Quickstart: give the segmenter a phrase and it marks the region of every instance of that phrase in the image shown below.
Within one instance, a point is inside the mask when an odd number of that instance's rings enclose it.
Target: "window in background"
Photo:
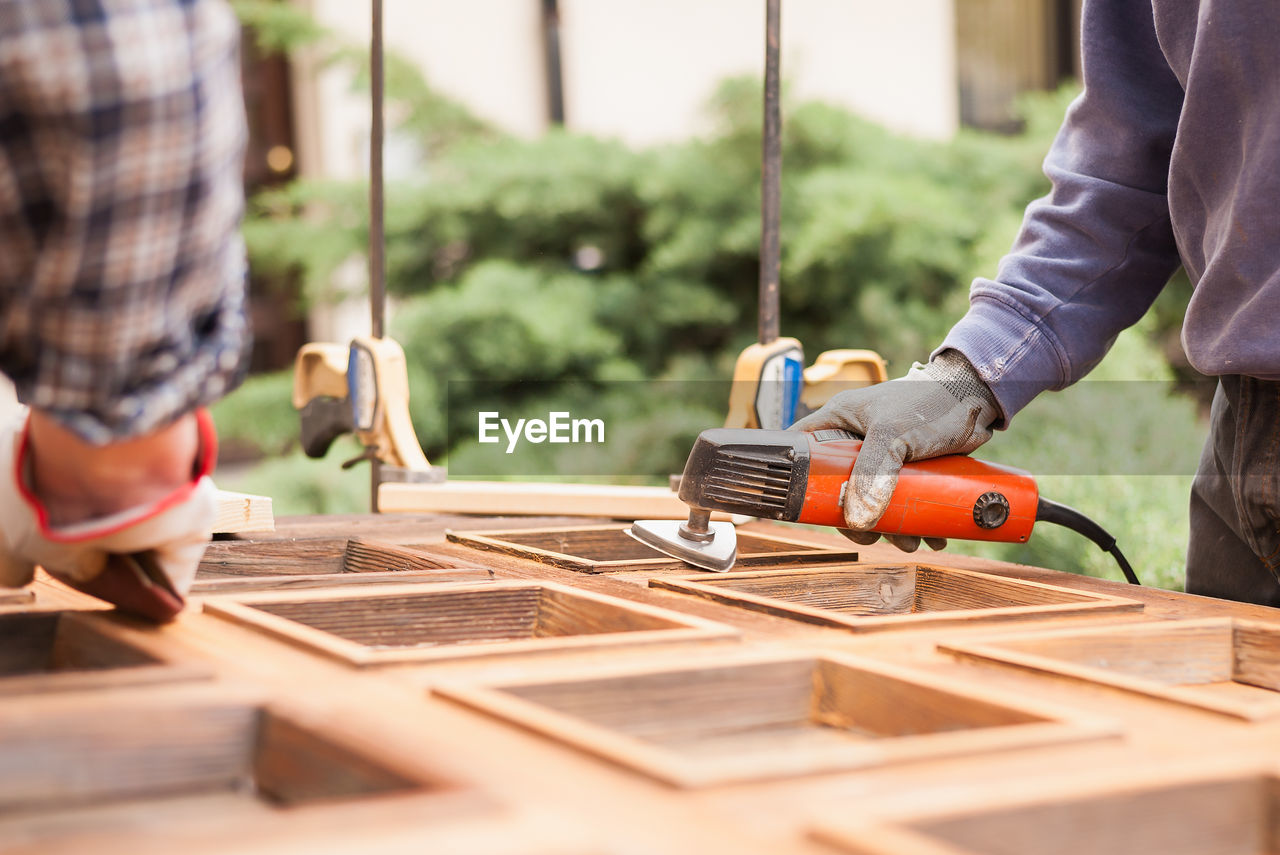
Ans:
[[[1028,91],[1055,89],[1064,82],[1078,76],[1080,0],[956,0],[957,66],[961,123],[966,126],[995,131],[1017,131],[1019,124],[1012,110],[1016,96]]]

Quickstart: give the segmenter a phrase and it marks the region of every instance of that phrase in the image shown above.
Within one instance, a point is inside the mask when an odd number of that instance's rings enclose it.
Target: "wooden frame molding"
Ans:
[[[1144,609],[1140,601],[963,570],[919,564],[865,565],[779,570],[761,570],[650,579],[650,587],[669,590],[780,617],[860,632],[926,628],[1028,618],[1135,612]]]
[[[204,602],[204,611],[354,666],[424,663],[473,658],[652,644],[738,639],[736,629],[693,616],[549,582],[512,580],[473,584],[387,585],[374,590],[332,589],[305,594],[283,592],[244,597],[210,598]]]
[[[962,659],[1002,665],[1106,686],[1172,703],[1251,721],[1280,717],[1280,626],[1235,619],[1206,619],[1121,625],[1085,629],[1032,632],[939,646],[939,650]]]
[[[511,682],[493,686],[452,684],[435,686],[435,693],[676,787],[689,788],[882,766],[898,763],[1109,737],[1119,732],[1113,723],[890,665],[846,656],[772,656],[700,665],[618,670],[596,675]]]
[[[690,569],[690,564],[670,557],[635,540],[625,533],[627,525],[517,529],[494,531],[447,531],[447,539],[452,542],[585,573]],[[821,546],[781,536],[739,532],[737,566],[795,566],[857,561],[857,552]]]
[[[103,614],[69,611],[0,614],[0,698],[31,693],[58,692],[145,686],[151,684],[211,679],[213,672],[208,666],[169,662],[135,645],[119,627]]]
[[[983,788],[962,798],[959,803],[921,808],[917,804],[873,820],[847,820],[839,818],[819,822],[810,832],[815,839],[850,855],[1013,855],[1132,855],[1139,852],[1166,855],[1202,855],[1209,852],[1236,855],[1262,855],[1280,849],[1280,778],[1275,767],[1242,757],[1197,764],[1165,764],[1164,768],[1136,772],[1110,769],[1104,777],[1096,774]]]

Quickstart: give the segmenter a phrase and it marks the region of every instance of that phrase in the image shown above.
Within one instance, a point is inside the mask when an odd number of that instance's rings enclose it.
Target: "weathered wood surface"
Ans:
[[[1208,619],[1066,631],[1021,633],[984,641],[940,645],[940,649],[958,657],[1000,664],[1112,687],[1247,720],[1280,717],[1280,627],[1227,619]]]
[[[549,582],[503,581],[480,585],[414,585],[363,591],[333,589],[305,594],[286,592],[205,600],[205,611],[358,666],[428,661],[639,644],[671,643],[732,638],[736,634],[728,627],[671,611],[580,591]]]
[[[348,853],[353,852],[583,853],[642,852],[829,853],[836,851],[810,833],[865,822],[890,835],[949,846],[894,821],[898,816],[1013,808],[1052,785],[1078,779],[1084,798],[1106,792],[1118,811],[1067,815],[1060,825],[1041,814],[1010,815],[998,839],[1051,829],[1067,851],[1088,851],[1098,838],[1081,837],[1080,828],[1117,831],[1161,824],[1205,851],[1237,844],[1174,803],[1126,800],[1119,782],[1136,773],[1163,784],[1177,779],[1166,768],[1217,757],[1234,769],[1280,750],[1280,720],[1229,717],[1098,684],[954,657],[936,647],[1025,632],[1167,624],[1220,616],[1280,627],[1277,610],[1219,602],[1031,568],[936,553],[927,564],[1044,583],[1060,589],[1124,596],[1145,604],[1142,612],[1067,616],[1028,615],[996,626],[961,621],[866,634],[804,622],[648,586],[650,580],[692,575],[688,567],[590,575],[537,561],[448,543],[443,532],[582,525],[580,520],[388,515],[286,520],[257,543],[331,539],[336,562],[353,536],[484,564],[503,580],[554,585],[730,626],[740,639],[693,639],[672,644],[531,648],[523,654],[403,662],[392,668],[365,668],[196,609],[163,629],[113,619],[121,639],[158,658],[204,663],[213,673],[205,700],[273,712],[303,730],[342,733],[334,740],[380,768],[397,759],[418,764],[425,778],[459,783],[453,797],[432,786],[420,796],[372,793],[283,808],[232,790],[179,794],[111,804],[65,803],[0,814],[0,850],[36,853],[85,852],[126,855],[166,852]],[[524,722],[520,727],[434,694],[436,686],[486,691],[516,685],[558,685],[583,700],[575,715],[590,717],[588,684],[630,672],[714,671],[740,661],[848,659],[870,663],[869,671],[904,670],[928,689],[916,707],[868,677],[848,678],[851,695],[835,702],[839,683],[809,672],[809,718],[732,729],[733,704],[722,704],[726,725],[704,742],[696,733],[714,717],[638,716],[669,736],[649,744],[629,736],[626,750],[722,771],[737,761],[750,768],[770,752],[820,764],[834,741],[845,751],[882,752],[890,742],[922,745],[912,762],[865,763],[855,768],[764,779],[740,769],[742,783],[677,790],[615,762],[602,762],[598,747],[573,748]],[[946,724],[954,707],[986,722],[1001,722],[999,708],[1054,708],[1113,729],[1111,738],[1039,743],[974,753],[976,741],[1059,726],[1052,720],[891,738],[827,724],[818,699],[830,695],[832,708],[878,699],[886,721]],[[198,708],[180,685],[0,696],[0,740],[8,750],[35,718],[74,724],[83,714],[124,719],[136,703],[173,710]],[[101,609],[101,604],[41,576],[35,609]],[[831,549],[845,546],[839,535],[753,523],[743,533],[775,534]],[[390,589],[384,574],[288,573],[300,580],[365,578],[371,592]],[[877,543],[859,550],[873,566],[919,563]],[[1237,645],[1264,672],[1269,647],[1264,636],[1243,634]],[[1222,696],[1270,691],[1232,679],[1193,687]],[[144,715],[130,737],[142,751],[151,730]],[[77,783],[49,774],[41,784],[73,793]],[[982,698],[994,711],[955,701],[953,695]],[[512,644],[556,643],[564,638],[533,638]],[[578,723],[570,729],[589,739],[592,728]],[[917,855],[929,850],[892,847],[888,851]],[[966,752],[941,751],[954,739]],[[804,685],[795,673],[779,686]],[[252,578],[225,574],[228,585]],[[781,710],[782,698],[758,703]],[[177,732],[167,723],[156,734]]]
[[[222,576],[339,573],[344,571],[346,546],[349,537],[322,537],[261,540],[216,540],[207,547],[198,569],[197,580]]]
[[[477,562],[453,556],[436,554],[402,545],[359,537],[318,537],[271,540],[219,540],[208,546],[200,564],[193,589],[197,592],[219,588],[218,584],[206,584],[233,577],[254,576],[264,577],[307,576],[348,573],[381,573],[403,571],[451,570],[457,579],[492,577],[492,571]],[[270,586],[266,581],[256,583],[256,587],[265,588]],[[450,574],[441,574],[442,580]]]
[[[881,822],[831,822],[815,827],[815,837],[850,855],[1127,855],[1158,852],[1162,855],[1270,855],[1280,850],[1277,828],[1280,824],[1280,779],[1274,766],[1238,760],[1225,770],[1219,762],[1202,768],[1178,768],[1152,773],[1124,773],[1099,781],[1072,780],[1063,785],[1036,788],[1041,792],[1006,792],[996,805],[982,802],[936,808],[921,806]]]
[[[104,689],[204,679],[212,675],[211,669],[197,665],[171,663],[126,640],[109,619],[70,612],[40,612],[42,613],[0,615],[0,698],[40,692],[67,692],[98,688]]]
[[[469,569],[481,571],[479,575],[493,576],[492,571],[477,564],[449,557],[433,555],[424,551],[360,538],[351,538],[346,545],[343,558],[343,571],[357,573],[454,569]]]
[[[150,689],[132,694],[92,692],[51,696],[0,709],[0,837],[6,852],[23,850],[21,843],[36,844],[34,851],[75,851],[76,840],[109,841],[113,832],[164,826],[175,797],[216,812],[192,824],[219,850],[242,834],[240,845],[250,846],[264,838],[303,835],[310,824],[324,825],[327,815],[349,803],[358,809],[344,820],[360,819],[358,804],[381,799],[399,813],[429,819],[436,810],[474,812],[482,804],[454,779],[416,758],[380,744],[341,721],[310,721],[238,688],[209,686],[160,692]],[[364,818],[367,834],[377,832],[377,821],[395,818],[384,809]],[[87,833],[95,817],[106,821],[97,834]],[[24,827],[17,819],[25,812],[35,819]],[[54,832],[50,819],[62,826]]]
[[[693,668],[679,667],[646,671],[632,670],[587,680],[512,683],[490,688],[437,686],[436,693],[562,741],[675,786],[687,788],[859,768],[968,753],[980,753],[1112,736],[1113,727],[1066,712],[1029,708],[1025,702],[971,688],[946,688],[912,671],[851,659],[774,658]]]

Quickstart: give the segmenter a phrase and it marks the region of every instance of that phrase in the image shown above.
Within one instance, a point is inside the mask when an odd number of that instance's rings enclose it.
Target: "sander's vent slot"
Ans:
[[[767,515],[753,509],[774,510],[785,510],[792,477],[793,461],[789,455],[792,449],[788,446],[764,450],[754,449],[749,452],[722,448],[717,453],[715,463],[706,478],[704,495],[718,503],[741,505],[746,513],[757,516]]]

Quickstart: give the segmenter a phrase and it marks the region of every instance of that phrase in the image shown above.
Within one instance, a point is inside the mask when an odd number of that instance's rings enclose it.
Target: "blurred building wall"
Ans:
[[[703,106],[719,81],[731,75],[763,75],[764,3],[747,0],[611,0],[560,0],[565,77],[566,120],[571,127],[643,144],[679,139],[702,129]],[[947,137],[955,130],[957,121],[952,0],[898,0],[892,4],[870,0],[786,0],[782,5],[782,71],[794,98],[828,100],[899,130],[930,137]]]
[[[472,112],[513,134],[532,138],[551,126],[546,31],[549,11],[554,10],[562,79],[563,112],[566,127],[643,146],[682,139],[708,130],[705,104],[723,79],[737,75],[763,76],[764,2],[753,0],[384,0],[384,32],[388,48],[416,62],[434,88],[465,104]],[[899,131],[944,140],[964,123],[999,129],[1012,127],[1008,104],[1021,90],[1053,87],[1076,66],[1069,55],[1080,0],[786,0],[782,5],[782,72],[792,98],[833,102]],[[368,174],[369,114],[368,94],[355,92],[348,71],[320,65],[295,57],[292,80],[298,172],[304,176],[349,179]],[[318,21],[354,44],[368,44],[370,4],[348,0],[289,0],[309,8]],[[368,329],[363,297],[310,313],[311,338],[342,341]],[[384,163],[388,182],[411,172],[424,154],[393,134],[386,141]],[[355,292],[364,291],[364,266],[356,260],[337,277]]]
[[[558,0],[566,125],[571,129],[618,138],[639,145],[677,140],[704,130],[704,105],[720,81],[731,75],[763,74],[764,4],[753,0]],[[794,97],[827,99],[899,130],[935,138],[947,138],[959,126],[953,0],[788,0],[782,5],[783,73]],[[384,22],[387,46],[417,62],[433,85],[507,131],[524,136],[539,135],[549,124],[541,0],[385,0]],[[304,66],[295,77],[295,95],[300,120],[299,165],[304,173],[350,178],[364,173],[367,163],[368,102],[352,93],[349,79],[339,71]],[[310,0],[306,4],[323,24],[359,43],[368,42],[369,4],[340,0]],[[387,169],[395,170],[396,152],[389,149]]]

